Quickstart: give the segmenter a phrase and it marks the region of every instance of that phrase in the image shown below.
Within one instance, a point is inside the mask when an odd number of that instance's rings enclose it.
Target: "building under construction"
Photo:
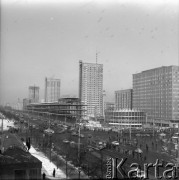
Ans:
[[[39,113],[39,115],[46,114],[52,116],[50,117],[59,118],[65,118],[63,117],[73,119],[84,117],[84,108],[82,108],[86,105],[84,105],[80,102],[79,98],[61,98],[57,101],[59,102],[45,103],[33,103],[28,105],[27,107],[27,111],[33,112],[35,113]]]

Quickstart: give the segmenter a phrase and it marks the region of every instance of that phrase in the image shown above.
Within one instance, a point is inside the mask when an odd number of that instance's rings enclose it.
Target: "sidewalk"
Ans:
[[[46,178],[49,179],[65,179],[66,177],[65,173],[60,169],[58,168],[57,170],[57,166],[52,162],[50,162],[50,160],[41,152],[36,151],[36,150],[32,145],[29,151],[32,155],[39,159],[42,163],[42,175],[44,171],[45,175],[46,173]],[[56,172],[55,175],[57,177],[53,177],[53,172],[54,168]]]

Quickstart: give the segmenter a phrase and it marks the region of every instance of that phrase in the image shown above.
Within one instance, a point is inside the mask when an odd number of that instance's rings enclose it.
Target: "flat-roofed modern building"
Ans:
[[[132,89],[124,89],[126,90],[121,90],[115,91],[115,109],[132,109]]]
[[[31,103],[38,103],[39,101],[39,87],[37,86],[29,86],[29,99]]]
[[[31,112],[38,113],[36,114],[43,115],[45,114],[57,120],[59,119],[64,120],[64,117],[68,121],[73,123],[74,122],[80,118],[85,116],[84,110],[84,106],[79,99],[80,98],[61,98],[57,101],[59,102],[38,103],[32,103],[28,105],[27,106],[27,110],[29,110]]]
[[[81,61],[79,61],[79,97],[82,103],[83,103],[88,106],[85,106],[83,107],[87,109],[86,114],[89,116],[95,117],[98,116],[102,116],[103,114],[103,66],[102,64],[92,63],[84,63]]]
[[[58,102],[58,100],[60,97],[60,85],[61,83],[60,79],[49,78],[45,78],[45,102]]]
[[[132,127],[130,128],[135,128],[144,127],[142,126],[148,122],[145,121],[147,121],[146,117],[146,113],[136,109],[115,109],[117,110],[107,111],[106,114],[106,122],[107,122],[111,125],[115,126],[116,127],[127,128]]]
[[[133,107],[141,110],[146,112],[148,121],[152,123],[153,122],[156,124],[163,126],[175,126],[179,121],[179,67],[177,66],[165,66],[157,68],[140,72],[142,73],[133,74]]]

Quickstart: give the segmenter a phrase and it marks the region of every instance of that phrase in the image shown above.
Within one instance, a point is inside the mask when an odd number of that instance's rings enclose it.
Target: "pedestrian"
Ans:
[[[139,155],[140,159],[142,159],[142,154],[140,152]]]
[[[148,153],[148,145],[146,143],[146,150]]]
[[[53,173],[53,177],[55,177],[55,172],[56,172],[54,167]]]
[[[144,156],[144,161],[146,161],[146,156]]]
[[[43,175],[43,180],[45,180],[46,176],[46,174],[44,172],[43,174],[42,177]]]
[[[132,150],[132,156],[134,159],[134,150]]]

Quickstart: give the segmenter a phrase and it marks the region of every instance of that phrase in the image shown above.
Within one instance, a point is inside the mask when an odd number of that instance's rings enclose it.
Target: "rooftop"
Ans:
[[[20,139],[14,134],[8,133],[10,132],[5,132],[1,138],[1,144],[3,141],[3,151],[1,155],[0,153],[0,165],[16,164],[27,163],[27,164],[32,163],[41,163],[40,161],[29,153],[26,147]]]
[[[21,148],[17,146],[13,146],[9,147],[3,154],[0,154],[0,165],[16,164],[27,163],[27,164],[32,163],[41,163],[41,161],[40,161],[29,153],[28,151],[25,151]]]
[[[179,68],[179,66],[173,65],[169,65],[171,66],[163,66],[159,67],[146,70],[142,71],[138,73],[132,74],[134,75],[138,74],[145,73],[152,71],[158,70],[161,69],[165,69],[170,67],[170,68],[174,67],[178,68],[177,67]]]

